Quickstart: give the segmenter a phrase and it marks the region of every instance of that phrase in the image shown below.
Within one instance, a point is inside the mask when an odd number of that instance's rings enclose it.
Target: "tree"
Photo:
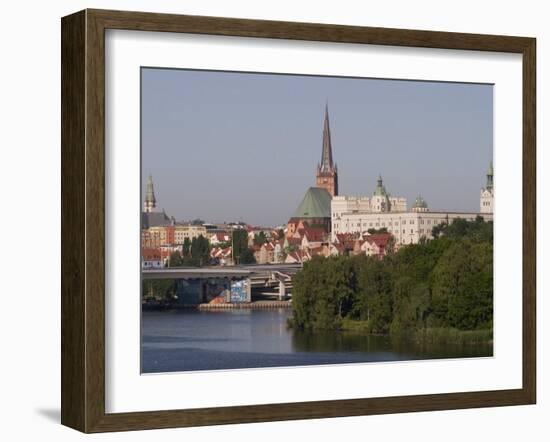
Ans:
[[[180,267],[184,265],[184,263],[181,254],[177,251],[173,251],[170,255],[168,262],[168,267]]]
[[[363,255],[326,258],[317,257],[304,264],[303,268],[293,278],[293,316],[292,325],[301,329],[338,330],[346,319],[365,321],[367,330],[373,333],[397,333],[420,330],[432,327],[455,328],[461,330],[479,330],[492,329],[493,315],[493,224],[480,218],[473,221],[461,220],[439,226],[440,234],[437,239],[403,247],[381,260]]]
[[[159,300],[171,300],[175,297],[176,291],[176,281],[172,279],[155,279],[151,280],[142,280],[142,300],[154,299]]]
[[[266,243],[267,243],[267,237],[263,231],[260,231],[259,233],[254,236],[254,240],[253,241],[255,245],[260,245],[260,246]]]
[[[185,257],[189,257],[191,252],[191,240],[187,236],[184,240],[182,248],[182,255]]]
[[[191,242],[191,255],[192,259],[196,266],[202,266],[208,263],[210,258],[210,245],[208,240],[204,236],[200,235],[194,238]]]
[[[383,227],[378,229],[374,228],[369,228],[367,231],[368,233],[372,235],[373,234],[388,233],[388,231],[386,227]]]
[[[246,261],[250,259],[248,249],[248,235],[246,231],[242,229],[232,230],[232,255],[234,260],[236,264],[242,263],[243,254]]]
[[[391,276],[385,262],[381,261],[374,257],[363,257],[359,264],[358,273],[358,289],[356,293],[355,303],[355,313],[360,319],[369,321],[368,327],[370,331],[374,333],[388,333],[392,317]]]
[[[252,264],[256,263],[256,259],[255,259],[253,251],[249,248],[245,248],[241,253],[238,262],[241,264]]]
[[[439,238],[440,234],[444,231],[446,224],[442,223],[440,223],[432,228],[432,235],[434,239],[435,239]]]
[[[435,325],[452,327],[465,330],[472,330],[492,327],[493,311],[493,245],[487,242],[477,243],[468,238],[464,238],[453,243],[437,263],[433,275],[433,300],[434,316],[433,321]]]

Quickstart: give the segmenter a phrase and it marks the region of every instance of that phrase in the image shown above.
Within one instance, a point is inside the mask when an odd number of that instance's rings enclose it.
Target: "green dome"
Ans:
[[[299,206],[292,217],[299,218],[331,218],[331,196],[327,190],[323,188],[311,187],[307,191]]]
[[[427,202],[419,195],[415,200],[413,207],[414,208],[428,208]]]
[[[373,194],[375,196],[388,196],[387,192],[384,185],[383,186],[383,181],[381,175],[379,175],[377,182],[377,186]]]

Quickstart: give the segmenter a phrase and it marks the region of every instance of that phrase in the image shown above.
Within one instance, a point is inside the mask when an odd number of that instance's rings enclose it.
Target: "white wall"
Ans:
[[[267,2],[237,0],[139,1],[87,0],[36,2],[21,0],[2,4],[0,91],[1,126],[0,135],[0,185],[5,213],[0,218],[4,236],[0,256],[2,307],[0,317],[1,345],[0,370],[0,439],[21,440],[35,438],[63,441],[84,439],[83,435],[59,425],[60,369],[60,76],[60,17],[86,7],[333,23],[375,26],[534,36],[538,38],[538,123],[539,227],[549,224],[549,203],[542,190],[550,188],[550,174],[543,175],[542,170],[550,169],[548,149],[541,149],[549,144],[550,96],[550,43],[549,15],[542,1],[463,1],[454,3],[437,1],[389,1],[381,2],[272,0]],[[409,414],[172,430],[94,436],[95,440],[208,440],[212,439],[277,441],[302,437],[319,441],[356,437],[377,440],[467,441],[486,440],[548,440],[550,407],[548,373],[550,369],[550,326],[541,313],[550,308],[546,295],[550,291],[548,272],[541,271],[548,266],[550,244],[547,230],[539,228],[539,305],[539,404],[535,406]]]

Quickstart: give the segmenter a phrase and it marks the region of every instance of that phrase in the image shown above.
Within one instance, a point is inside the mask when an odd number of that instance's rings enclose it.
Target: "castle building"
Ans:
[[[493,213],[494,207],[494,197],[493,174],[493,166],[491,161],[486,177],[487,179],[485,188],[482,188],[480,194],[480,213]]]
[[[440,224],[450,224],[455,219],[459,218],[474,221],[479,215],[486,221],[493,221],[492,205],[494,189],[492,183],[492,165],[487,175],[487,187],[482,189],[480,205],[482,210],[478,213],[474,212],[464,212],[430,211],[427,203],[421,196],[417,197],[410,211],[408,211],[405,198],[396,198],[389,195],[379,177],[376,189],[372,197],[353,197],[341,196],[333,198],[331,204],[331,233],[334,242],[339,234],[353,234],[359,237],[367,234],[369,229],[385,229],[394,237],[396,246],[419,243],[422,238],[433,239],[432,228]],[[487,200],[491,204],[484,204]]]
[[[383,179],[380,175],[377,181],[377,185],[372,197],[364,196],[336,196],[332,199],[331,206],[331,218],[333,222],[341,218],[342,214],[357,213],[378,213],[405,212],[407,209],[407,202],[405,197],[395,197],[390,195],[387,191],[383,183]]]
[[[333,163],[331,139],[329,119],[328,108],[328,104],[325,108],[324,125],[323,131],[321,163],[317,165],[316,178],[316,187],[326,189],[331,196],[332,197],[338,195],[338,177],[337,166]]]

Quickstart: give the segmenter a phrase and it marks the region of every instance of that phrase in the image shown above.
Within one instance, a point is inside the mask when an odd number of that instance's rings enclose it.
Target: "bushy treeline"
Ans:
[[[402,247],[398,252],[388,255],[382,260],[364,255],[317,258],[304,264],[304,268],[293,277],[293,311],[292,326],[302,329],[335,330],[352,321],[364,321],[365,329],[372,333],[382,333],[426,330],[430,328],[452,328],[460,330],[480,330],[492,328],[493,314],[493,224],[480,218],[470,222],[459,218],[449,225],[441,225],[434,228],[436,239]]]
[[[169,267],[180,267],[184,266],[201,267],[209,264],[210,258],[210,244],[207,238],[201,235],[190,240],[189,238],[185,238],[182,248],[182,254],[178,251],[173,252],[170,256],[167,265]]]

